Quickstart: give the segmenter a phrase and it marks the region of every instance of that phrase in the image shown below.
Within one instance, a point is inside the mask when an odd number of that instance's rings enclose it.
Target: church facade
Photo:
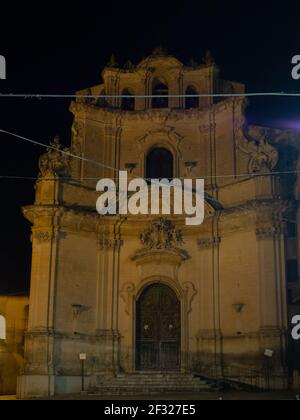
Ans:
[[[35,203],[23,209],[24,215],[32,224],[32,269],[29,318],[25,344],[25,364],[18,382],[18,395],[23,398],[77,392],[81,390],[81,364],[78,354],[85,354],[86,383],[89,389],[95,389],[100,378],[137,372],[186,372],[213,378],[234,378],[246,383],[249,373],[265,386],[266,349],[272,357],[269,362],[272,387],[283,389],[288,387],[289,298],[292,302],[298,292],[298,234],[297,230],[299,190],[297,178],[293,175],[279,176],[279,172],[296,171],[300,141],[294,133],[247,125],[245,115],[246,101],[242,84],[222,80],[217,66],[209,54],[203,64],[186,67],[180,61],[158,50],[134,67],[130,62],[121,70],[113,60],[102,73],[103,83],[80,92],[70,108],[74,116],[71,147],[63,150],[58,138],[40,160],[40,174],[37,182]],[[105,178],[118,180],[119,171],[127,171],[129,178],[204,178],[206,195],[204,223],[200,226],[186,226],[184,215],[163,215],[159,217],[140,215],[120,215],[100,216],[96,211],[96,181]],[[223,97],[204,96],[221,92]]]

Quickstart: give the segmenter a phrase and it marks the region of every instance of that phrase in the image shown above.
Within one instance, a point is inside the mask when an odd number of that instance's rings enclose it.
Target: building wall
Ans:
[[[29,300],[27,296],[13,297],[0,296],[0,315],[4,317],[6,321],[6,340],[0,340],[0,395],[16,395],[16,390],[17,378],[20,372],[24,362],[24,336],[28,320],[28,310]]]
[[[29,329],[26,339],[26,363],[17,389],[20,397],[76,392],[80,390],[80,373],[79,352],[87,353],[88,386],[95,387],[98,376],[135,371],[135,310],[137,301],[145,287],[154,282],[166,284],[176,292],[181,304],[181,367],[183,371],[218,376],[233,376],[238,369],[264,370],[264,349],[274,349],[272,372],[274,386],[281,389],[287,386],[286,355],[287,317],[285,262],[285,221],[287,213],[295,211],[295,200],[283,198],[283,186],[276,176],[269,176],[278,164],[279,153],[274,145],[280,136],[286,140],[289,134],[245,125],[245,98],[231,98],[215,103],[210,100],[200,102],[199,109],[185,110],[177,99],[173,98],[167,109],[150,109],[147,101],[136,103],[136,110],[129,112],[121,110],[116,100],[102,106],[79,99],[70,106],[74,116],[71,152],[95,162],[69,160],[58,152],[50,151],[40,159],[41,174],[37,183],[35,205],[24,208],[24,215],[33,225],[33,253],[30,304]],[[97,181],[104,177],[117,178],[119,170],[131,169],[131,177],[144,177],[146,155],[154,147],[165,147],[173,153],[175,177],[198,177],[206,179],[207,200],[203,226],[187,227],[183,216],[166,216],[162,224],[169,218],[171,233],[182,230],[184,244],[175,243],[148,247],[140,242],[141,234],[146,231],[155,237],[157,233],[151,216],[116,216],[100,217],[95,210],[98,195],[95,191]],[[196,82],[199,92],[213,92],[224,83],[219,79],[217,66],[211,63],[190,71],[174,58],[151,57],[131,72],[106,69],[103,74],[104,84],[91,89],[92,93],[99,94],[104,88],[107,95],[119,95],[126,86],[137,94],[151,93],[151,81],[156,76],[168,82],[171,93],[183,93],[185,84]],[[243,85],[233,84],[232,91],[243,92]]]

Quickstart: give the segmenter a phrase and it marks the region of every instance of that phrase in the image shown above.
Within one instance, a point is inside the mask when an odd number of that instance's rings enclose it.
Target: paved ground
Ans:
[[[297,400],[297,397],[296,393],[258,393],[230,392],[218,393],[213,392],[209,393],[182,395],[177,395],[161,396],[157,397],[153,396],[140,396],[136,398],[132,397],[114,398],[110,398],[108,400],[118,401],[122,400],[147,401],[158,401],[162,400],[173,401],[190,401],[194,400],[199,401],[216,400],[227,400],[236,401],[240,400],[249,401],[263,400],[267,401],[280,400]],[[106,401],[108,398],[99,396],[83,394],[85,395],[75,395],[60,397],[50,398],[47,400],[102,400]],[[0,395],[0,400],[15,400],[15,396],[1,397]],[[299,395],[298,398],[300,400]]]

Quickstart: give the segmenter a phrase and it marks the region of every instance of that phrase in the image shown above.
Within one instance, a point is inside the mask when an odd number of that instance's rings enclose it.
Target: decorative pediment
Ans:
[[[183,256],[187,259],[188,255],[186,251],[178,247],[184,244],[184,242],[181,230],[177,230],[173,222],[169,220],[163,218],[159,218],[159,219],[152,221],[149,226],[145,231],[141,233],[140,238],[141,243],[144,247],[137,254],[154,253],[160,253],[163,251],[168,251],[171,253]]]
[[[144,141],[150,136],[159,136],[163,135],[168,137],[170,140],[177,141],[181,141],[183,138],[183,136],[176,132],[174,127],[168,126],[164,126],[164,127],[157,129],[150,130],[146,133],[147,134],[138,140],[140,141]]]
[[[132,258],[138,265],[155,264],[156,266],[164,264],[174,266],[178,268],[182,263],[190,258],[188,252],[180,247],[184,244],[184,242],[181,230],[177,229],[172,221],[162,218],[160,218],[151,222],[147,229],[141,233],[140,238],[141,243],[144,247],[138,250]]]
[[[174,145],[177,151],[181,142],[184,138],[182,135],[176,132],[174,127],[168,126],[164,126],[164,127],[156,129],[150,130],[143,136],[137,139],[137,141],[140,145],[144,145],[145,144],[148,146],[156,143],[158,139],[160,142],[163,138],[168,140],[172,146],[173,149]]]

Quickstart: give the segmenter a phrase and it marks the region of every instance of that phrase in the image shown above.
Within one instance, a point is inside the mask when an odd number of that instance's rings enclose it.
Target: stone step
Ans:
[[[99,389],[92,395],[99,396],[125,396],[129,397],[131,396],[150,395],[154,396],[155,395],[181,394],[186,395],[195,394],[199,394],[205,392],[210,392],[213,390],[209,388],[193,388],[189,389],[189,388],[185,389],[179,388],[163,388],[165,389],[157,388],[143,388],[121,389],[116,388],[112,389]]]
[[[152,378],[154,379],[148,378],[140,378],[142,379],[137,378],[133,378],[127,377],[129,378],[120,378],[106,379],[102,381],[105,382],[109,382],[107,381],[114,382],[141,382],[139,383],[146,382],[151,382],[149,383],[158,382],[179,382],[183,383],[198,382],[198,380],[191,378],[174,379],[172,378]]]
[[[104,385],[106,386],[101,387],[101,389],[111,390],[120,389],[126,390],[147,389],[151,390],[149,389],[155,390],[153,389],[160,390],[182,390],[186,391],[189,390],[210,389],[210,386],[206,385],[198,386],[194,385],[196,386],[183,387],[179,385],[175,386],[162,386],[142,387],[134,386],[130,387],[123,385],[125,386],[110,386]]]
[[[186,387],[201,386],[205,386],[208,384],[202,383],[177,383],[179,382],[161,383],[158,382],[154,383],[140,383],[136,382],[132,383],[121,382],[123,383],[113,382],[110,382],[106,383],[98,383],[98,386],[103,386],[116,387],[120,386],[129,387],[152,387],[156,386],[163,387],[177,387],[175,386]]]
[[[196,381],[192,379],[184,379],[180,380],[168,379],[152,379],[154,380],[149,379],[145,379],[141,380],[128,378],[128,379],[124,378],[121,379],[101,380],[99,378],[98,382],[99,384],[101,383],[106,384],[104,383],[109,383],[113,384],[114,383],[118,384],[116,383],[122,384],[120,383],[129,384],[178,384],[176,383],[183,384],[190,384],[199,383],[199,381]]]
[[[211,386],[206,382],[189,374],[175,373],[152,373],[138,372],[140,373],[128,374],[120,374],[112,378],[99,376],[96,394],[103,395],[110,395],[117,396],[150,394],[153,395],[157,394],[180,393],[192,393],[207,392],[212,390]]]

